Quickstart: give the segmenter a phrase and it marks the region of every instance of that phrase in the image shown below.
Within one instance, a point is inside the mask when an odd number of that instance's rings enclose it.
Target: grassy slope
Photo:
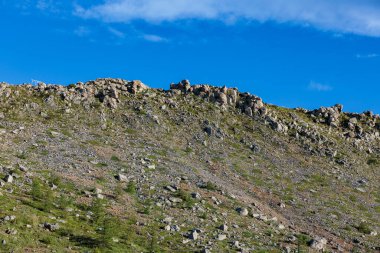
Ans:
[[[378,246],[379,236],[361,236],[380,227],[380,194],[376,182],[380,181],[377,159],[343,143],[339,144],[339,155],[350,159],[352,166],[344,167],[336,164],[333,158],[315,156],[304,150],[302,145],[292,137],[276,133],[260,121],[255,121],[233,110],[224,111],[217,106],[192,96],[173,98],[178,104],[177,108],[159,109],[164,102],[162,96],[130,96],[122,99],[122,103],[114,113],[98,104],[88,110],[80,106],[73,106],[68,114],[64,112],[65,105],[57,99],[57,107],[51,108],[43,104],[42,98],[23,96],[1,108],[6,117],[0,124],[7,132],[0,146],[0,165],[9,167],[21,175],[15,182],[2,188],[0,199],[0,218],[9,215],[16,215],[15,221],[0,223],[0,239],[5,239],[7,243],[1,247],[3,251],[32,249],[42,252],[81,252],[86,250],[103,252],[108,250],[114,252],[185,252],[203,249],[210,239],[214,242],[213,249],[218,252],[227,250],[234,234],[240,243],[257,249],[279,251],[285,244],[295,248],[306,241],[303,237],[323,236],[337,244],[345,241],[349,250],[370,251],[369,246]],[[253,204],[269,217],[275,216],[288,227],[284,230],[278,230],[275,222],[263,222],[253,218],[239,216],[235,208]],[[172,215],[178,224],[182,224],[180,233],[164,231],[161,219]],[[184,201],[173,207],[158,207],[156,203],[160,197],[178,196]],[[213,240],[219,234],[218,226],[227,222],[231,229],[228,240],[222,241]],[[202,231],[200,240],[183,244],[187,231],[199,227]],[[90,191],[95,188],[103,189],[106,198],[102,201],[87,197],[82,191]],[[185,176],[190,179],[180,182],[181,191],[173,193],[163,190],[164,186],[177,183],[177,178]],[[204,130],[206,120],[216,129],[220,128],[222,138],[207,135]],[[37,102],[48,116],[43,118],[38,110],[25,110],[23,105],[32,101]],[[62,219],[58,231],[49,232],[39,226],[44,222],[55,223]],[[311,120],[301,113],[281,108],[271,108],[287,118],[290,112],[297,114],[310,124]],[[356,190],[355,182],[363,177],[370,180],[365,193]],[[118,183],[114,176],[122,171],[135,183]],[[285,243],[290,235],[307,234],[294,243]],[[31,169],[31,176],[18,171],[18,162]],[[195,184],[201,181],[210,182],[216,187],[200,188]],[[157,169],[150,169],[140,161],[148,157]],[[204,201],[195,200],[190,197],[191,192],[200,192]],[[249,147],[254,143],[261,148],[256,154]],[[17,235],[6,235],[7,229],[17,229]],[[26,128],[15,134],[10,132],[21,126]],[[213,196],[221,200],[222,204],[216,206]],[[278,207],[279,201],[287,204],[283,210]],[[363,245],[352,243],[353,238],[358,238]],[[327,135],[328,129],[323,126],[317,126]],[[339,142],[339,138],[332,133],[329,137]],[[50,190],[52,183],[59,187],[55,190]],[[200,207],[205,211],[194,211],[193,207]],[[68,212],[66,207],[71,207],[74,211]],[[232,230],[232,224],[240,227]],[[158,116],[159,125],[153,116]]]

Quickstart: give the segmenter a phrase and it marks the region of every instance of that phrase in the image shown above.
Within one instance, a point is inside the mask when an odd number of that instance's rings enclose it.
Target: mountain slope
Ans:
[[[172,84],[169,91],[149,88],[140,82],[115,79],[100,79],[67,87],[55,85],[0,85],[0,163],[1,167],[0,210],[0,250],[6,252],[182,252],[279,252],[286,251],[303,252],[325,250],[336,252],[378,252],[380,223],[379,117],[369,112],[361,114],[343,113],[341,105],[310,111],[302,109],[288,109],[266,104],[258,97],[232,89],[202,85],[191,86],[188,81]]]

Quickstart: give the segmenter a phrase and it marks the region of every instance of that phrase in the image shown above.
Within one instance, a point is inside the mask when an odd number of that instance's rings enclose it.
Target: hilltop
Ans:
[[[380,252],[380,117],[369,111],[360,114],[344,112],[342,104],[314,110],[284,108],[265,103],[260,97],[231,88],[206,85],[192,85],[186,80],[170,85],[169,90],[150,88],[141,82],[118,79],[99,79],[67,86],[39,84],[12,85],[0,83],[0,222],[0,252],[322,252]]]

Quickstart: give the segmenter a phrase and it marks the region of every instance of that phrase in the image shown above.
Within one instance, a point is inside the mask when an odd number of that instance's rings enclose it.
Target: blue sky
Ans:
[[[0,80],[12,83],[30,83],[33,79],[51,83],[67,84],[103,77],[138,79],[153,87],[168,88],[170,83],[189,78],[192,83],[204,83],[234,87],[260,96],[267,102],[288,107],[304,107],[309,109],[341,103],[345,105],[345,111],[361,112],[370,109],[380,114],[380,105],[378,97],[380,93],[380,2],[371,0],[201,0],[99,0],[95,1],[23,0],[16,1],[0,0],[0,8],[2,15],[0,22]]]

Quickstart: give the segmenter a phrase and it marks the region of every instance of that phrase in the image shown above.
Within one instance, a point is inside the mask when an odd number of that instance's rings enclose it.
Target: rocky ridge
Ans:
[[[134,226],[147,238],[158,241],[173,252],[183,252],[184,248],[197,252],[219,252],[228,251],[253,252],[258,249],[291,252],[306,244],[309,250],[341,252],[351,251],[374,252],[379,249],[376,243],[378,224],[374,223],[372,228],[358,218],[377,220],[372,210],[378,207],[376,178],[378,178],[377,159],[379,152],[379,116],[369,112],[359,114],[345,113],[341,105],[309,111],[299,108],[292,110],[264,103],[262,99],[248,93],[240,93],[236,88],[216,87],[208,85],[192,85],[186,80],[170,85],[170,90],[152,89],[140,82],[117,79],[99,79],[67,86],[39,84],[35,86],[28,84],[16,86],[2,83],[0,87],[0,103],[4,109],[0,114],[0,134],[5,140],[1,147],[0,173],[4,175],[0,193],[8,197],[17,196],[20,187],[32,190],[39,177],[55,194],[64,195],[65,186],[38,174],[38,167],[47,167],[63,176],[66,180],[76,178],[80,199],[110,201],[114,213],[126,212],[123,205],[143,207]],[[359,213],[334,210],[335,205],[342,204],[347,208],[345,200],[333,195],[335,190],[349,194],[350,200],[359,195],[363,199],[358,209],[371,211],[364,216]],[[33,228],[63,234],[66,221],[55,217],[42,220],[38,226],[27,224]],[[18,233],[10,224],[18,224],[15,207],[4,213],[1,223],[7,226],[5,244]],[[64,212],[77,214],[66,218],[84,217],[93,222],[97,215],[75,206]],[[124,204],[120,206],[116,184],[126,188],[125,192],[136,194],[137,201],[122,194]],[[362,232],[362,237],[350,235],[343,226],[347,223],[354,224],[352,229]],[[154,236],[152,231],[143,230],[156,223],[160,228],[160,236]],[[108,172],[105,183],[100,183],[97,174]],[[153,215],[152,201],[164,216]],[[126,240],[113,235],[111,245]],[[128,171],[122,166],[120,162],[128,163]],[[328,202],[331,197],[337,201],[334,205]],[[72,130],[64,128],[68,124],[72,124]],[[290,189],[295,184],[298,191]],[[316,170],[312,164],[322,167]],[[25,117],[32,118],[30,124]],[[15,154],[12,160],[9,154]]]
[[[191,85],[187,79],[175,84],[170,84],[170,90],[159,90],[166,97],[192,94],[212,103],[216,103],[226,110],[230,108],[238,110],[242,113],[256,120],[261,120],[275,131],[294,137],[306,146],[311,142],[317,144],[317,150],[310,149],[310,151],[322,155],[334,156],[336,152],[330,149],[335,145],[320,132],[317,125],[310,125],[294,114],[282,115],[271,109],[271,105],[266,105],[260,97],[246,93],[240,93],[237,88],[217,87],[209,85]],[[151,88],[139,81],[128,81],[120,79],[112,79],[108,78],[91,81],[85,83],[81,82],[67,86],[57,85],[47,85],[41,82],[36,86],[29,84],[20,85],[19,88],[24,89],[30,95],[36,92],[47,96],[45,102],[49,105],[54,105],[54,95],[59,96],[68,108],[73,104],[78,104],[89,107],[97,101],[112,109],[116,109],[122,95],[126,96],[143,92]],[[334,131],[338,136],[357,148],[372,153],[376,148],[376,143],[380,138],[380,116],[370,111],[359,113],[349,113],[343,112],[343,106],[338,104],[331,107],[323,107],[311,111],[301,108],[296,108],[296,111],[301,112],[307,117],[311,118],[315,123],[328,126],[330,132]],[[17,89],[13,91],[14,87],[2,82],[0,86],[0,97],[7,99],[17,98],[20,93]],[[167,99],[166,103],[170,106],[176,106]],[[36,107],[35,103],[25,106]]]

